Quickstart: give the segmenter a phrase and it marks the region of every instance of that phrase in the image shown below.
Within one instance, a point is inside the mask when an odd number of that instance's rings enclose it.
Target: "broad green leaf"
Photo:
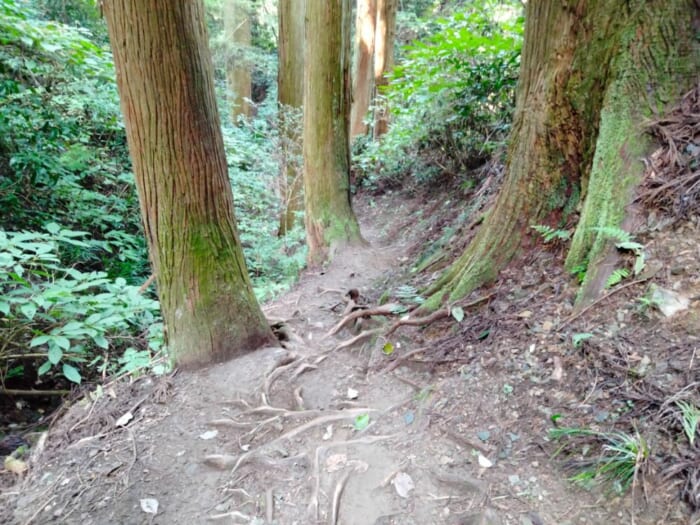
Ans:
[[[33,338],[30,342],[30,347],[34,347],[45,344],[46,343],[52,338],[52,336],[44,334],[43,334]]]
[[[359,431],[364,429],[368,426],[370,421],[370,417],[369,414],[362,414],[358,416],[357,416],[354,421],[354,428]]]
[[[573,334],[572,339],[573,344],[575,348],[576,348],[580,347],[583,342],[588,339],[592,338],[595,335],[591,333],[575,333],[577,334]]]
[[[54,234],[52,235],[58,234],[61,229],[60,225],[56,223],[53,222],[45,224],[44,228],[51,234]]]
[[[60,347],[52,344],[49,348],[47,356],[50,363],[54,365],[58,364],[63,356],[63,352]]]
[[[37,311],[37,306],[32,302],[28,302],[23,304],[19,307],[21,313],[28,319],[32,321]]]
[[[109,347],[109,343],[107,339],[102,335],[97,335],[93,337],[93,340],[97,346],[104,349],[108,349]]]
[[[69,364],[64,363],[62,367],[63,375],[70,381],[79,384],[81,383],[81,377],[80,373],[78,369]]]
[[[37,374],[40,376],[45,374],[50,370],[52,366],[51,362],[47,361],[41,365],[37,371]]]
[[[463,308],[459,306],[454,306],[456,307],[452,307],[451,312],[452,317],[459,323],[461,323],[464,318],[465,314]]]
[[[0,313],[4,314],[5,315],[9,315],[11,310],[11,306],[10,303],[6,302],[0,302]]]
[[[71,344],[69,339],[63,336],[54,336],[53,339],[56,345],[64,350],[66,350],[70,349]]]

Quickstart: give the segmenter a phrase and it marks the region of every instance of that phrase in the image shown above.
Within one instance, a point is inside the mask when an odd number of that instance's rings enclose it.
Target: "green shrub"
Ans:
[[[101,250],[83,248],[63,253],[65,264],[74,264],[84,270],[105,270],[112,277],[140,280],[149,273],[145,245],[140,229],[139,210],[132,177],[110,53],[90,40],[87,32],[60,23],[39,20],[39,13],[14,0],[0,0],[0,108],[0,227],[10,230],[38,229],[47,221],[59,222],[69,229],[89,231],[91,237],[101,242]]]
[[[382,95],[387,101],[391,111],[392,121],[389,132],[378,142],[370,143],[357,159],[357,169],[372,183],[372,173],[376,169],[380,177],[398,178],[411,173],[420,184],[430,182],[438,175],[460,176],[484,162],[503,144],[508,134],[514,102],[514,91],[517,78],[522,37],[522,20],[519,8],[502,5],[465,13],[461,12],[439,22],[440,29],[424,41],[417,41],[403,50],[404,58],[393,71],[389,85]]]
[[[137,286],[128,285],[123,278],[110,279],[106,272],[83,272],[62,264],[61,251],[66,248],[90,249],[85,233],[63,229],[55,223],[48,223],[44,233],[0,231],[0,342],[0,362],[2,370],[13,364],[44,361],[37,369],[38,376],[59,372],[69,380],[79,383],[83,376],[118,372],[135,352],[148,356],[147,366],[156,354],[162,350],[163,335],[158,302],[143,295]]]

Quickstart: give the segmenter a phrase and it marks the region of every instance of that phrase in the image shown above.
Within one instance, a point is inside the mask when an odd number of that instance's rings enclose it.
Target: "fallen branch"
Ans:
[[[560,330],[573,321],[578,318],[595,306],[620,291],[637,284],[645,282],[651,278],[656,272],[651,274],[617,287],[593,302],[578,312],[570,316],[557,326],[556,331]]]
[[[19,389],[10,389],[0,388],[0,395],[15,396],[22,396],[26,397],[35,396],[64,396],[70,394],[71,390],[41,390],[31,389],[27,390]]]
[[[138,291],[140,294],[144,293],[149,286],[154,282],[156,278],[156,274],[152,273],[149,277],[141,286]]]

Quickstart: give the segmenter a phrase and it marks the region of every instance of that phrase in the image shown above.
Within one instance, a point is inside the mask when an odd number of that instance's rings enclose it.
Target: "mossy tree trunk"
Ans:
[[[232,195],[214,93],[213,66],[209,55],[203,1],[173,2],[166,0],[106,0],[103,5],[115,62],[118,86],[150,257],[157,277],[158,291],[170,349],[179,366],[192,367],[229,358],[275,341],[253,294],[235,224]]]
[[[302,138],[302,121],[300,115],[303,106],[305,0],[279,0],[278,9],[278,56],[279,60],[278,79],[279,122],[282,157],[280,171],[280,194],[282,202],[278,235],[282,236],[292,229],[299,214],[303,209]]]
[[[356,136],[367,134],[368,126],[365,121],[369,108],[374,86],[374,46],[376,26],[377,9],[376,0],[357,0],[357,6],[355,32],[355,62],[353,78],[353,97],[352,101],[350,133],[351,139]]]
[[[305,220],[310,265],[317,264],[333,253],[337,245],[361,241],[358,223],[351,207],[349,175],[349,120],[350,98],[349,62],[350,40],[350,12],[348,0],[330,0],[326,1],[308,1],[306,10],[304,100],[304,130],[303,137]]]
[[[510,140],[504,185],[478,233],[462,255],[433,286],[427,308],[435,308],[445,300],[454,301],[497,276],[498,271],[513,257],[532,224],[544,223],[556,227],[572,219],[575,208],[583,206],[567,260],[568,269],[590,260],[582,298],[589,300],[597,294],[603,281],[599,263],[611,244],[599,228],[621,226],[643,170],[641,159],[649,146],[644,134],[645,119],[664,110],[664,105],[675,100],[697,79],[699,58],[693,27],[698,12],[693,0],[670,0],[666,2],[592,0],[585,2],[527,2],[525,32],[515,115]]]
[[[234,123],[240,115],[251,116],[251,69],[250,64],[246,57],[246,51],[251,45],[251,24],[248,0],[223,0],[223,13],[224,31],[228,56],[226,63],[226,72],[231,110],[231,116]]]
[[[398,4],[398,0],[377,0],[377,9],[375,39],[374,68],[374,81],[376,98],[375,102],[376,106],[374,118],[374,137],[377,138],[386,133],[389,125],[389,109],[381,95],[382,87],[388,84],[388,80],[386,74],[393,69],[394,61],[394,44],[396,33],[396,19]]]

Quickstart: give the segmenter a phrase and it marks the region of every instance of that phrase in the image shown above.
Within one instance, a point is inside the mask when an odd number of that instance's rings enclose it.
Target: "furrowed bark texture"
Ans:
[[[585,198],[581,214],[566,262],[569,270],[585,264],[588,268],[577,303],[582,306],[593,301],[605,286],[617,259],[611,252],[614,248],[610,236],[605,234],[605,228],[620,227],[628,231],[634,230],[643,219],[631,204],[643,173],[642,159],[648,154],[651,142],[646,130],[648,120],[659,116],[700,78],[700,46],[697,39],[699,16],[698,3],[691,0],[671,0],[663,2],[637,1],[626,2],[623,18],[615,14],[613,1],[598,1],[588,17],[589,26],[594,29],[607,18],[622,18],[609,38],[617,45],[617,52],[610,57],[610,73],[605,91],[602,109],[598,116],[600,124],[591,171],[584,185]],[[601,46],[603,42],[592,40],[591,47]]]
[[[348,0],[330,0],[322,2],[307,2],[306,23],[304,97],[304,124],[303,147],[304,166],[305,220],[310,264],[317,264],[333,253],[336,246],[351,242],[361,242],[359,227],[350,202],[349,165],[349,111],[350,107],[349,56],[350,13]]]
[[[624,211],[642,172],[641,160],[647,145],[643,135],[644,118],[681,94],[698,74],[697,42],[692,41],[692,17],[697,11],[691,0],[677,0],[661,3],[640,0],[621,3],[613,0],[580,0],[576,2],[527,2],[525,34],[514,122],[510,139],[504,184],[482,227],[463,254],[433,286],[427,308],[437,308],[445,298],[453,302],[497,276],[498,271],[513,257],[531,225],[543,222],[556,225],[565,223],[582,200],[583,210],[566,265],[572,267],[584,260],[600,260],[607,242],[593,226],[620,226],[625,215]]]
[[[190,367],[227,359],[273,341],[273,336],[252,292],[235,224],[232,195],[214,95],[213,68],[207,45],[203,3],[162,0],[106,0],[103,5],[113,51],[121,102],[150,256],[157,278],[158,290],[170,348],[179,366]]]
[[[232,121],[235,123],[239,115],[251,116],[251,68],[244,55],[246,48],[250,47],[251,41],[251,27],[250,14],[246,6],[247,0],[224,0],[223,9],[224,30],[230,55],[227,61],[227,81],[230,94],[230,100]]]
[[[369,126],[365,123],[374,87],[374,55],[377,8],[376,0],[357,0],[355,39],[355,63],[353,79],[353,96],[351,112],[351,138],[366,134]]]
[[[278,88],[279,120],[282,156],[280,175],[280,193],[282,205],[278,235],[283,236],[294,227],[299,212],[303,211],[304,204],[303,199],[302,146],[302,121],[299,115],[303,102],[304,54],[304,34],[305,0],[279,0],[278,9],[278,28],[279,32],[278,47],[279,66],[278,71]]]
[[[381,89],[389,83],[386,74],[393,69],[394,61],[394,44],[396,33],[396,19],[398,0],[377,0],[377,10],[375,40],[374,73],[375,94],[380,97],[375,100],[376,108],[374,118],[374,135],[375,139],[388,132],[389,118],[389,109],[381,96]]]

